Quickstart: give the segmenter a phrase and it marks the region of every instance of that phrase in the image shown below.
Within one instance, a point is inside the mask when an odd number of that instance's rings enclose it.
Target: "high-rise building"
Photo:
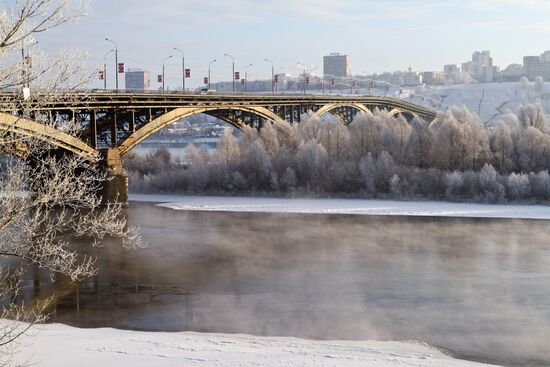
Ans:
[[[482,51],[475,51],[472,55],[472,60],[467,62],[463,63],[461,67],[461,72],[469,74],[479,82],[492,82],[494,78],[494,73],[493,60],[490,55],[490,51],[486,50]]]
[[[458,70],[458,65],[454,64],[446,64],[448,65],[444,65],[444,73],[448,75],[449,76],[453,74],[458,73],[459,69]]]
[[[129,69],[125,74],[125,88],[135,90],[148,90],[150,86],[149,72],[144,70],[136,69]]]
[[[331,53],[330,55],[324,56],[323,61],[323,69],[325,77],[329,77],[333,76],[340,77],[347,77],[351,76],[350,57],[347,55],[342,55],[338,53]]]
[[[545,81],[550,81],[550,51],[545,51],[542,55],[538,56],[524,56],[523,61],[523,72],[530,80],[534,80],[537,76],[541,76]]]

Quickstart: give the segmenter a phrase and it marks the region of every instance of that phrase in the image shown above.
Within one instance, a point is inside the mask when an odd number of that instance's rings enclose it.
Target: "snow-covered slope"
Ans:
[[[519,82],[508,82],[506,83],[486,83],[462,85],[439,86],[425,87],[421,93],[416,93],[413,102],[418,103],[437,110],[445,110],[451,106],[460,106],[464,105],[471,111],[479,114],[482,121],[488,123],[497,123],[502,115],[508,111],[515,111],[520,105],[538,102],[542,103],[548,113],[550,111],[550,86],[545,85],[543,91],[537,91],[533,82],[526,88],[521,86]]]
[[[42,331],[33,330],[33,336],[25,336],[22,341],[24,346],[22,351],[16,355],[16,363],[34,363],[42,367],[78,367],[163,366],[293,366],[322,366],[429,367],[466,367],[489,366],[484,364],[454,359],[427,345],[411,342],[345,341],[315,341],[290,338],[259,337],[240,335],[185,333],[153,333],[107,329],[79,329],[57,324],[36,327]]]

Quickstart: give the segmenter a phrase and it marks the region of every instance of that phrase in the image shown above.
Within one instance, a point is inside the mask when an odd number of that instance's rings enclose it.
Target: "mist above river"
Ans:
[[[503,363],[550,364],[550,291],[550,238],[546,221],[280,214],[195,212],[176,211],[147,204],[132,204],[128,209],[129,222],[140,226],[149,248],[129,252],[114,244],[98,250],[100,275],[81,285],[79,294],[80,308],[76,313],[76,290],[60,280],[55,286],[60,296],[54,321],[90,327],[104,326],[145,330],[185,330],[326,339],[418,340],[442,347],[461,356]],[[53,286],[43,274],[42,293]]]

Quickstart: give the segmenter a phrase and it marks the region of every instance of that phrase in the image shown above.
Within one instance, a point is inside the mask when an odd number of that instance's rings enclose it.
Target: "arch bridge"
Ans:
[[[259,128],[267,122],[279,125],[300,123],[304,113],[313,113],[320,117],[328,113],[335,115],[348,125],[358,112],[368,113],[377,109],[386,110],[393,115],[401,115],[410,121],[417,116],[431,122],[437,114],[432,110],[400,99],[385,97],[354,95],[246,94],[210,94],[126,92],[72,92],[68,93],[35,94],[25,102],[15,93],[0,93],[0,130],[38,138],[65,151],[88,155],[103,153],[107,165],[112,172],[124,173],[121,158],[143,140],[165,127],[186,117],[201,113],[216,117],[238,128],[246,125]],[[62,129],[41,124],[39,118],[46,115],[59,126],[68,125],[77,126],[79,130],[78,136],[66,133]],[[21,111],[25,111],[25,117],[21,116]],[[123,202],[127,196],[122,195]]]

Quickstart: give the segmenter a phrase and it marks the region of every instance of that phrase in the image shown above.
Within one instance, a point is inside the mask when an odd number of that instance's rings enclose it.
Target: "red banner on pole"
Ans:
[[[235,72],[235,76],[234,74],[235,80],[240,80],[240,72]]]
[[[157,77],[158,83],[162,83],[163,81],[163,77],[160,73]]]
[[[277,83],[279,82],[279,75],[275,75],[274,78],[274,82]]]
[[[124,63],[118,63],[118,73],[124,73],[125,67],[124,68]]]
[[[208,84],[209,82],[209,81],[208,77],[204,77],[204,84]]]
[[[185,69],[185,78],[190,78],[191,76],[191,69]]]
[[[98,74],[98,79],[100,80],[104,80],[104,71],[99,71]]]
[[[305,79],[305,83],[306,85],[309,84],[309,77],[306,77]]]

